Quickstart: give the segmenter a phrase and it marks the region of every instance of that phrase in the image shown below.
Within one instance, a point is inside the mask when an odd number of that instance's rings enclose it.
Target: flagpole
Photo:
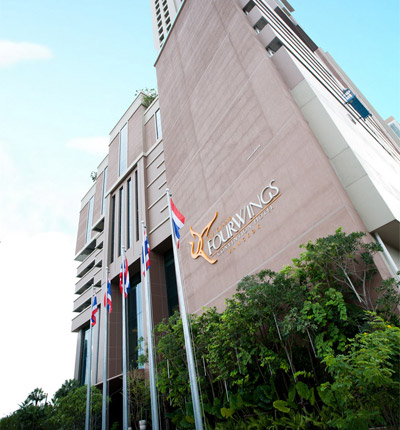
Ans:
[[[87,392],[86,407],[85,430],[90,430],[90,406],[91,388],[91,384],[92,362],[92,323],[91,318],[92,320],[93,304],[93,296],[94,288],[92,284],[91,293],[91,298],[90,317],[89,324],[90,324],[89,347],[89,361],[87,371]]]
[[[109,269],[106,266],[106,290],[103,311],[104,309],[104,328],[103,351],[103,386],[102,409],[102,430],[106,430],[107,426],[107,365],[108,343],[108,313],[107,306],[108,284]]]
[[[128,430],[128,405],[127,382],[127,361],[126,338],[126,303],[125,294],[126,288],[124,276],[126,275],[123,272],[122,287],[122,356],[123,387],[123,430]],[[126,248],[122,247],[122,255],[123,263],[125,260],[125,249]]]
[[[146,319],[147,339],[149,363],[150,388],[151,400],[152,428],[152,430],[159,430],[158,404],[157,399],[155,376],[154,354],[152,332],[152,309],[150,283],[150,271],[146,269],[145,252],[145,235],[143,235],[142,256],[142,264],[143,268],[142,270],[145,282],[146,311]],[[146,227],[143,220],[142,222],[142,231],[145,232]]]
[[[174,258],[179,304],[183,327],[186,352],[187,358],[191,392],[196,430],[203,430],[203,425],[200,404],[199,394],[197,382],[191,341],[188,324],[186,309],[181,278],[180,273],[180,269],[178,255],[174,238],[172,239]],[[169,189],[166,189],[170,220],[170,223],[172,235],[174,234],[174,228],[172,216],[170,197]]]

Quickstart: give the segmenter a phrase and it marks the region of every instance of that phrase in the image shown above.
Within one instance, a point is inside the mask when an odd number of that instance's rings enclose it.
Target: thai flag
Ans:
[[[145,276],[146,272],[146,271],[150,269],[150,256],[149,258],[150,250],[148,238],[146,232],[145,228],[144,230],[143,236],[142,255],[142,262],[143,272],[143,276]]]
[[[173,229],[173,238],[175,242],[178,249],[179,249],[179,243],[180,235],[179,231],[183,226],[185,222],[185,218],[179,211],[174,204],[171,197],[170,201],[172,213]]]
[[[111,287],[111,282],[109,277],[108,275],[107,286],[107,291],[104,295],[104,307],[107,307],[108,312],[111,313],[112,311],[112,306]]]
[[[92,305],[91,323],[91,324],[93,327],[96,323],[96,314],[98,309],[97,306],[97,298],[95,295]]]
[[[124,256],[121,264],[120,279],[120,288],[121,294],[124,294],[126,299],[129,292],[130,286],[129,276],[128,263],[126,257]]]

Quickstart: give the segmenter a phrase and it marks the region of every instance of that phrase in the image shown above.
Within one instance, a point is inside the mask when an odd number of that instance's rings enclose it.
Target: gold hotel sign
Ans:
[[[218,260],[214,258],[219,256],[227,251],[230,253],[239,245],[247,240],[260,227],[258,223],[265,215],[271,211],[273,202],[279,198],[281,194],[279,188],[273,185],[276,180],[271,180],[269,184],[263,188],[257,196],[256,202],[250,202],[239,210],[236,214],[230,216],[217,228],[215,232],[210,233],[211,228],[218,216],[218,211],[211,220],[199,234],[190,227],[190,233],[197,243],[193,242],[188,242],[191,246],[191,255],[194,260],[201,257],[211,264],[215,264]],[[203,249],[206,243],[206,250]]]

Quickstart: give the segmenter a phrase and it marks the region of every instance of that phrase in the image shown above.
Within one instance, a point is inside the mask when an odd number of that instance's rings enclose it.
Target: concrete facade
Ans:
[[[95,295],[100,306],[97,316],[97,323],[93,329],[93,357],[92,380],[95,385],[102,384],[103,358],[104,341],[102,328],[105,314],[103,306],[103,298],[106,287],[106,268],[109,268],[112,287],[112,312],[109,318],[108,371],[110,383],[118,389],[120,384],[122,345],[121,331],[122,323],[122,305],[119,287],[119,274],[122,260],[121,245],[125,247],[130,270],[131,282],[130,300],[135,310],[131,318],[135,319],[130,335],[135,343],[130,349],[135,350],[140,336],[146,335],[143,323],[145,311],[142,307],[144,293],[140,277],[141,231],[141,221],[147,222],[149,239],[152,245],[152,297],[155,320],[159,321],[168,316],[168,306],[163,255],[171,247],[170,243],[165,191],[166,183],[162,135],[157,137],[156,124],[159,119],[159,107],[157,99],[147,109],[143,104],[142,94],[140,94],[125,113],[110,133],[109,153],[99,166],[94,184],[82,200],[79,221],[76,250],[76,260],[81,262],[77,269],[77,280],[75,291],[78,295],[73,305],[73,311],[77,313],[72,322],[72,331],[78,333],[75,373],[75,378],[83,383],[86,378],[86,371],[91,296]],[[119,165],[121,157],[120,135],[125,126],[127,129],[126,168],[120,173]],[[91,200],[93,205],[91,220],[89,215]]]
[[[211,266],[204,258],[193,259],[187,243],[194,240],[188,228],[184,229],[181,252],[184,283],[190,312],[200,312],[203,306],[222,306],[226,297],[231,295],[242,277],[266,267],[277,270],[298,254],[300,244],[334,232],[340,225],[346,232],[359,231],[374,232],[394,221],[392,240],[396,241],[396,227],[398,232],[400,189],[393,179],[400,174],[399,153],[388,135],[380,140],[375,138],[373,126],[358,118],[341,97],[341,90],[349,86],[330,75],[327,79],[329,69],[318,54],[292,32],[274,11],[273,2],[233,2],[228,0],[202,2],[186,1],[156,63],[164,135],[167,178],[175,199],[195,232],[200,233],[218,211],[218,215],[202,248],[208,253],[206,244],[220,230],[225,231],[230,217],[245,210],[249,202],[257,202],[257,196],[272,179],[280,194],[260,222],[255,219],[250,223],[251,229],[235,247],[232,242]],[[274,41],[278,49],[268,53],[268,46]],[[246,16],[242,9],[252,3],[252,8]],[[382,261],[382,276],[390,275]],[[262,30],[254,27],[264,19]]]
[[[184,0],[151,0],[150,4],[151,6],[151,14],[152,20],[154,45],[157,51],[162,47],[165,41],[167,35],[169,31],[178,12],[179,8],[183,1]]]
[[[144,107],[142,95],[138,96],[110,133],[109,152],[99,167],[96,180],[82,201],[77,238],[76,258],[79,262],[75,291],[78,295],[73,305],[72,330],[78,333],[75,377],[85,382],[85,338],[89,324],[92,287],[97,291],[97,301],[102,305],[108,266],[112,283],[113,311],[110,317],[109,382],[118,390],[121,367],[121,296],[118,286],[122,244],[126,249],[132,288],[130,295],[136,314],[131,337],[148,336],[143,327],[144,309],[138,308],[144,295],[140,278],[141,220],[146,221],[151,251],[151,280],[154,322],[168,317],[177,304],[165,188],[170,188],[175,203],[187,220],[181,233],[180,260],[188,312],[201,313],[204,306],[223,308],[225,300],[235,292],[237,284],[244,276],[268,268],[278,271],[300,253],[299,245],[333,233],[341,226],[345,232],[365,231],[367,240],[378,240],[386,251],[375,258],[381,278],[393,277],[400,266],[400,150],[391,130],[332,58],[312,41],[293,19],[289,3],[270,0],[212,0],[152,1],[154,39],[160,50],[156,63],[159,97],[148,107]],[[104,344],[101,331],[103,315],[101,305],[94,336],[94,362],[92,379],[96,385],[102,384],[102,360]],[[156,8],[159,2],[171,13],[168,25],[162,20],[164,38],[160,42]],[[348,88],[370,114],[364,119],[344,95]],[[126,159],[126,166],[120,171],[121,159]],[[123,142],[127,135],[126,150]]]

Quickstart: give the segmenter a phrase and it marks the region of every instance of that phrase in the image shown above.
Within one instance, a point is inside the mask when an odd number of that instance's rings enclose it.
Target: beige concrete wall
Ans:
[[[98,175],[98,176],[96,180],[96,189],[94,197],[93,210],[93,224],[94,226],[99,219],[100,219],[101,215],[102,203],[103,187],[104,175],[104,171]]]
[[[135,185],[137,171],[138,192],[139,223],[143,220],[147,223],[152,255],[152,264],[151,268],[153,313],[157,322],[168,316],[163,255],[165,251],[165,241],[170,234],[168,223],[160,223],[166,216],[165,207],[166,203],[165,192],[166,182],[162,139],[156,143],[154,114],[158,108],[157,99],[146,111],[140,103],[140,99],[136,99],[124,114],[111,132],[111,143],[109,147],[109,155],[99,167],[100,173],[96,182],[83,199],[77,245],[77,251],[81,250],[85,244],[88,203],[91,196],[95,195],[93,220],[94,224],[100,218],[104,168],[108,165],[107,191],[104,226],[104,232],[97,233],[96,246],[101,247],[100,242],[104,245],[101,250],[97,249],[92,252],[79,267],[78,273],[81,277],[77,282],[75,289],[80,288],[81,295],[76,297],[73,308],[79,312],[72,320],[72,330],[78,332],[87,325],[90,317],[90,307],[87,300],[91,291],[86,289],[92,278],[96,288],[102,288],[98,295],[98,302],[102,311],[106,277],[105,266],[109,267],[112,281],[113,311],[110,316],[109,327],[110,342],[108,346],[109,351],[108,378],[118,377],[121,372],[121,297],[118,284],[121,260],[118,255],[119,239],[119,188],[124,188],[123,239],[126,247],[128,202],[127,197],[128,180],[131,180],[131,214],[132,244],[126,251],[131,278],[140,272],[141,238],[142,233],[140,224],[138,241],[136,240]],[[118,178],[119,142],[119,130],[128,121],[128,170]],[[103,332],[94,332],[95,351],[92,377],[96,384],[102,382],[102,361],[104,346]],[[110,264],[111,226],[111,200],[114,195],[116,203],[115,226],[114,263]],[[98,327],[102,327],[105,313],[99,312]],[[78,372],[80,356],[76,363],[76,372]],[[97,336],[99,336],[99,345],[97,354]],[[163,244],[159,253],[156,247]],[[98,228],[102,229],[103,223],[99,223]],[[147,315],[143,309],[143,319]],[[146,330],[144,325],[144,334],[146,337]],[[144,286],[143,291],[143,305],[144,303]]]
[[[114,189],[110,195],[110,200],[115,194],[116,198],[115,239],[114,248],[116,252],[114,262],[110,265],[111,277],[118,276],[120,268],[120,259],[118,255],[119,207],[119,188],[124,188],[124,211],[123,215],[124,237],[126,241],[127,223],[127,183],[130,179],[132,184],[131,207],[132,218],[131,223],[133,244],[131,248],[126,250],[129,264],[134,263],[138,265],[141,249],[141,221],[144,220],[147,225],[149,238],[152,249],[156,247],[168,237],[170,233],[166,220],[168,216],[167,205],[165,194],[166,182],[163,147],[162,141],[156,142],[153,116],[145,122],[147,128],[143,129],[143,109],[141,105],[129,119],[128,146],[129,161],[131,168],[119,179],[114,181]],[[135,197],[136,177],[135,172],[137,172],[138,188],[139,230],[140,241],[136,241],[136,209]],[[118,164],[118,155],[111,155],[114,146],[118,147],[115,143],[117,136],[110,147],[109,161]],[[111,183],[110,172],[115,170],[115,166],[109,164],[109,178],[107,182]],[[108,235],[108,248],[112,236]],[[148,152],[143,152],[144,146],[148,147]]]
[[[353,121],[341,104],[336,102],[322,85],[314,79],[311,74],[302,67],[303,80],[292,89],[292,93],[301,111],[306,119],[335,170],[341,182],[369,231],[373,231],[395,220],[400,220],[400,186],[398,179],[400,175],[400,162],[389,153],[359,122]]]
[[[327,158],[297,106],[279,72],[257,39],[254,31],[239,8],[229,0],[207,1],[202,2],[187,1],[156,65],[161,109],[163,113],[163,128],[166,174],[176,204],[187,219],[182,232],[181,263],[189,311],[201,312],[202,306],[223,306],[224,298],[231,295],[242,277],[268,267],[277,270],[299,254],[300,244],[334,232],[341,225],[346,232],[366,229]],[[249,203],[257,201],[257,194],[273,179],[281,194],[260,222],[252,221],[245,239],[218,257],[217,263],[211,265],[202,258],[192,259],[189,242],[193,241],[189,227],[200,233],[217,211],[219,215],[209,233],[216,233],[218,227],[225,228],[224,221]]]
[[[121,368],[122,364],[121,356],[122,346],[122,335],[121,337],[122,329],[122,309],[121,294],[118,285],[113,283],[112,286],[113,308],[109,320],[109,326],[108,330],[109,336],[108,377],[111,378],[123,372]],[[102,378],[102,372],[100,372],[100,381]],[[102,363],[99,368],[102,370]]]
[[[151,281],[152,303],[154,320],[154,324],[160,323],[163,319],[168,317],[168,308],[166,286],[165,274],[164,265],[164,257],[156,252],[152,252],[151,257],[151,267],[150,271]],[[147,336],[146,329],[145,330],[146,337]],[[142,302],[145,304],[145,301]],[[145,317],[145,311],[144,314]]]
[[[149,236],[153,247],[157,245],[169,235],[169,232],[163,232],[162,236],[158,235],[159,229],[168,217],[167,201],[165,191],[167,187],[166,180],[163,146],[161,142],[149,155],[146,159],[146,196],[147,206],[146,210],[147,214],[147,221]]]
[[[82,209],[80,212],[79,219],[78,232],[77,237],[76,248],[75,253],[77,253],[84,247],[85,243],[86,235],[87,221],[89,205],[88,202]]]
[[[119,151],[119,131],[111,142],[109,146],[109,158],[108,169],[107,192],[114,185],[118,178],[118,173]]]
[[[144,146],[143,125],[143,118],[144,108],[141,104],[135,112],[130,118],[128,122],[128,155],[127,166],[130,166],[138,157],[143,151]]]
[[[145,140],[145,152],[149,151],[156,141],[155,125],[155,121],[153,116],[144,126]]]

